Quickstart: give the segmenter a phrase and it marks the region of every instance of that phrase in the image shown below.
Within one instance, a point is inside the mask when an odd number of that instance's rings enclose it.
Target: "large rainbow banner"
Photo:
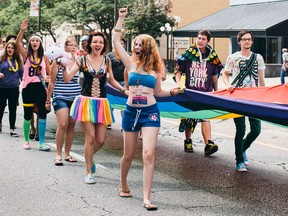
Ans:
[[[186,89],[184,93],[173,97],[157,98],[158,106],[160,110],[161,116],[171,118],[186,118],[209,119],[223,119],[240,117],[244,115],[284,126],[288,126],[288,84],[284,85],[278,85],[269,87],[247,88],[237,88],[231,93],[225,90],[208,93]],[[107,96],[113,108],[118,109],[124,109],[126,103],[127,97],[109,85],[107,85]]]

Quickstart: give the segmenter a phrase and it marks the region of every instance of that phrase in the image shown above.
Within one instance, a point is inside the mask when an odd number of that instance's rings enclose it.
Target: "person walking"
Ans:
[[[42,44],[42,38],[36,34],[31,34],[28,45],[28,51],[23,47],[22,42],[23,36],[28,27],[28,20],[24,19],[21,24],[20,31],[17,36],[16,43],[18,49],[25,63],[24,66],[22,88],[22,96],[24,111],[23,131],[24,137],[24,141],[23,148],[27,150],[31,149],[29,140],[30,126],[30,122],[33,114],[33,110],[35,103],[38,108],[39,120],[38,124],[39,138],[39,151],[50,151],[50,147],[48,147],[45,143],[46,124],[47,112],[45,106],[47,94],[47,89],[45,83],[46,74],[50,74],[50,64],[48,58],[44,56],[44,50]]]
[[[210,40],[211,36],[210,32],[206,30],[203,30],[198,32],[195,45],[193,44],[177,59],[176,64],[175,71],[174,71],[176,82],[180,85],[181,76],[184,76],[186,79],[185,85],[187,89],[205,92],[218,91],[218,75],[223,67],[216,53],[208,44]],[[208,156],[218,151],[218,145],[213,142],[211,138],[211,124],[209,120],[201,119],[181,119],[179,127],[179,131],[181,132],[185,131],[184,151],[189,153],[193,152],[193,144],[191,136],[197,124],[197,122],[201,122],[201,130],[205,145],[204,152],[205,155]]]
[[[225,67],[222,72],[222,77],[225,84],[229,92],[233,93],[235,88],[246,88],[252,87],[265,86],[265,82],[264,78],[265,74],[265,64],[262,56],[251,51],[251,49],[254,39],[253,33],[248,30],[241,30],[237,36],[237,40],[241,50],[229,56],[228,56]],[[259,135],[261,131],[261,124],[260,120],[248,117],[250,124],[250,130],[244,139],[246,130],[245,115],[244,117],[234,118],[234,122],[236,127],[236,132],[234,142],[235,142],[236,170],[239,172],[247,172],[248,161],[246,153],[247,150]],[[229,81],[229,74],[232,73],[232,82]]]
[[[2,132],[2,120],[4,112],[8,100],[9,117],[10,131],[10,137],[16,137],[20,136],[15,132],[16,113],[18,104],[19,92],[19,85],[23,75],[23,65],[21,57],[16,45],[15,40],[9,40],[5,46],[3,55],[0,58],[0,132]]]
[[[122,123],[124,142],[124,150],[120,165],[120,170],[121,174],[120,183],[118,190],[120,197],[132,197],[127,180],[128,173],[135,155],[138,135],[140,130],[142,131],[142,137],[143,147],[142,151],[143,163],[143,197],[144,207],[148,210],[156,210],[157,206],[151,203],[151,191],[155,166],[154,162],[156,151],[157,139],[160,126],[160,114],[155,97],[165,97],[177,95],[180,91],[179,88],[174,88],[169,91],[161,88],[162,77],[161,73],[162,61],[158,50],[156,41],[150,35],[144,34],[138,36],[133,40],[132,57],[127,53],[121,43],[121,32],[124,19],[128,12],[128,8],[121,8],[119,11],[119,18],[114,29],[113,42],[117,53],[124,64],[128,74],[129,95],[122,119]]]
[[[114,47],[113,51],[110,52],[106,55],[110,58],[112,65],[112,69],[115,80],[123,87],[125,87],[125,81],[124,77],[125,71],[125,67],[119,56],[117,52]],[[126,50],[126,44],[127,44],[126,40],[122,37],[121,39],[121,43],[125,50]],[[123,115],[124,110],[121,110],[121,118]],[[111,125],[108,125],[107,129],[111,129]]]
[[[82,122],[85,134],[85,139],[84,150],[86,169],[85,183],[90,184],[96,183],[96,178],[92,175],[96,170],[95,162],[93,160],[94,155],[104,144],[107,125],[111,124],[114,119],[106,93],[105,85],[108,82],[115,88],[124,94],[124,90],[122,87],[114,78],[110,59],[104,55],[109,46],[106,38],[102,32],[94,32],[89,35],[87,47],[88,49],[88,56],[82,56],[76,60],[70,71],[69,67],[63,67],[63,77],[65,82],[70,82],[79,70],[80,72],[80,80],[79,81],[82,88],[81,95],[77,96],[72,104],[70,114],[74,120]]]
[[[283,61],[280,74],[280,78],[281,84],[285,84],[285,74],[288,73],[288,55],[287,48],[283,48],[282,51],[282,61]]]
[[[78,83],[79,72],[74,76],[70,82],[66,83],[63,78],[62,70],[63,70],[62,66],[55,60],[51,66],[51,73],[46,102],[46,109],[51,109],[51,96],[53,91],[53,99],[52,103],[56,115],[58,126],[56,132],[56,158],[53,163],[57,166],[63,166],[62,156],[62,152],[63,144],[65,147],[65,161],[73,163],[78,161],[74,157],[70,156],[70,152],[72,145],[74,136],[74,132],[75,122],[69,115],[70,109],[73,102],[76,96],[80,95],[81,91],[81,87]],[[69,36],[66,40],[64,46],[65,51],[71,53],[72,58],[70,63],[65,67],[71,68],[74,64],[76,60],[77,43],[74,37]]]

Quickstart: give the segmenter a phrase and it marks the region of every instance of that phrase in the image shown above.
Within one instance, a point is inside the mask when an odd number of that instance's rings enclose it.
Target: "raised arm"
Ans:
[[[27,57],[27,53],[25,49],[22,44],[22,41],[24,34],[28,27],[28,21],[26,18],[24,21],[23,19],[20,29],[20,31],[17,36],[16,41],[17,48],[22,56],[24,62],[26,61]]]
[[[114,29],[113,36],[113,43],[116,50],[121,60],[124,64],[126,69],[129,71],[132,66],[134,66],[134,63],[132,58],[126,51],[121,43],[122,28],[124,21],[125,16],[128,14],[128,8],[122,8],[120,9],[119,10],[119,16],[118,20]]]

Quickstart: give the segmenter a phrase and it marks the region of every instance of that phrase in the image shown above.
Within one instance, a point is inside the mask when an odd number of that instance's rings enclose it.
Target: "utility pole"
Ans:
[[[118,19],[118,0],[114,0],[114,26],[115,26]]]
[[[41,0],[39,0],[39,9],[38,22],[38,31],[40,34],[41,30]]]

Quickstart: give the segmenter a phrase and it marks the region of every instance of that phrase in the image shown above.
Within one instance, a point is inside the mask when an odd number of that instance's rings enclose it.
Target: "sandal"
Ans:
[[[157,206],[152,204],[153,203],[144,203],[143,206],[146,210],[151,211],[157,210],[159,208]]]
[[[54,160],[54,164],[57,166],[63,166],[64,165],[61,158],[60,159],[56,159]]]
[[[69,157],[65,158],[65,161],[72,163],[78,162],[77,161],[74,157],[68,156]]]
[[[119,185],[117,189],[118,189],[119,196],[123,198],[128,198],[132,197],[132,195],[130,191],[131,190],[126,191],[122,190],[121,186]]]

